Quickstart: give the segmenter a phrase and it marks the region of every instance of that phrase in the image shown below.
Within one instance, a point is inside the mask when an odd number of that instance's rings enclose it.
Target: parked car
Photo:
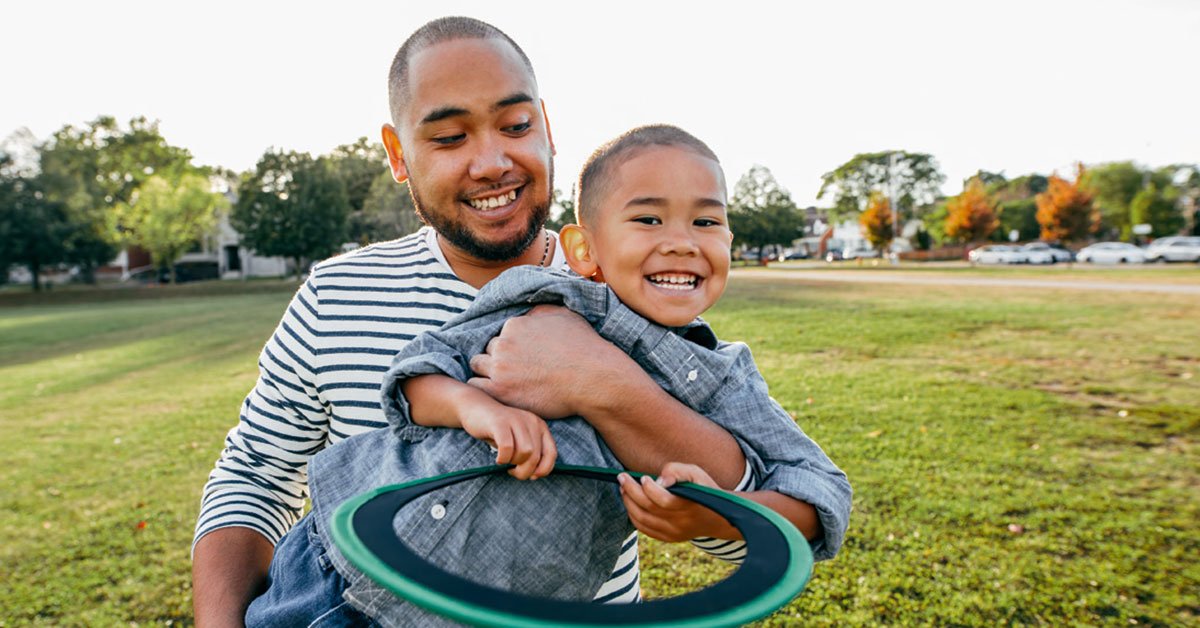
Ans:
[[[1028,263],[1033,264],[1052,264],[1060,262],[1071,262],[1074,258],[1074,254],[1069,250],[1059,245],[1043,242],[1031,242],[1021,247],[1026,254]]]
[[[862,259],[877,258],[880,256],[879,251],[871,248],[854,248],[852,249],[848,249],[842,252],[842,259],[846,260],[857,259]]]
[[[1144,250],[1132,244],[1123,242],[1100,242],[1081,249],[1076,256],[1079,262],[1106,264],[1133,263],[1143,263],[1146,258]]]
[[[983,264],[1016,264],[1028,262],[1028,256],[1020,246],[995,244],[997,245],[987,245],[974,249],[967,254],[970,262]]]
[[[840,249],[831,248],[826,251],[825,260],[827,262],[831,262],[838,261],[843,259],[842,255],[843,251]]]
[[[788,254],[785,257],[786,260],[804,260],[809,258],[810,256],[807,250],[801,249]]]
[[[1192,236],[1173,236],[1156,239],[1145,250],[1146,262],[1200,262],[1200,237]]]

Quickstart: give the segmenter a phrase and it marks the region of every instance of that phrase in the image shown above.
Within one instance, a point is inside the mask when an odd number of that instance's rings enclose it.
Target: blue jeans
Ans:
[[[318,536],[311,516],[306,516],[282,538],[277,546],[269,569],[267,590],[250,604],[244,620],[248,628],[263,627],[358,628],[377,628],[378,624],[351,606],[341,597],[348,585],[345,579],[334,569]]]

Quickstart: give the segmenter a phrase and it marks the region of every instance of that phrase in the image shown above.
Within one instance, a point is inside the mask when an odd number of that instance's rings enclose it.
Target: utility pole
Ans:
[[[892,213],[893,231],[893,236],[890,243],[890,263],[897,266],[899,262],[897,247],[896,243],[899,236],[898,221],[898,210],[896,194],[896,185],[894,179],[896,164],[896,151],[891,151],[889,155],[888,180],[889,198],[889,205]]]

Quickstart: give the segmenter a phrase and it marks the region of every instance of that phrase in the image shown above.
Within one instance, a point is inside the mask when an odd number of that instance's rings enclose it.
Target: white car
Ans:
[[[1192,236],[1173,236],[1156,239],[1147,247],[1145,253],[1147,262],[1200,262],[1200,237]]]
[[[982,264],[1014,264],[1027,263],[1029,259],[1027,253],[1017,246],[996,244],[983,246],[968,252],[969,261]]]
[[[1070,262],[1074,259],[1074,255],[1068,250],[1064,248],[1044,242],[1031,242],[1021,247],[1028,257],[1028,263],[1033,264],[1052,264],[1060,262]]]
[[[879,257],[879,253],[877,250],[870,248],[856,248],[843,251],[842,256],[843,260],[874,258]]]
[[[1145,251],[1135,245],[1123,242],[1100,242],[1081,249],[1076,256],[1078,261],[1102,264],[1143,263],[1146,258]]]

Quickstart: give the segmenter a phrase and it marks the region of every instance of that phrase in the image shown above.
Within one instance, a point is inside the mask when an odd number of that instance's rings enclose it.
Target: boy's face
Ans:
[[[724,291],[730,264],[731,233],[726,216],[724,178],[718,163],[684,148],[656,146],[641,150],[618,167],[607,193],[600,200],[589,229],[592,260],[600,267],[598,277],[607,283],[627,306],[646,318],[666,326],[684,326],[715,303]]]

